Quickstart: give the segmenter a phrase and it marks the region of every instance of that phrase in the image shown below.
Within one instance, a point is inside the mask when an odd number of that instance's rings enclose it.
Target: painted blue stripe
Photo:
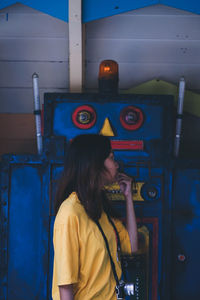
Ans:
[[[107,17],[125,12],[132,10],[137,9],[148,6],[157,4],[161,4],[184,10],[198,14],[200,14],[200,1],[192,0],[108,0],[83,0],[83,21],[84,23],[102,18]],[[14,4],[18,2],[48,14],[52,16],[68,22],[68,0],[58,0],[60,1],[52,0],[15,0],[0,0],[0,10],[6,7]]]
[[[143,7],[152,5],[160,3],[159,2],[159,0],[108,0],[83,0],[83,23],[98,19],[118,14]]]
[[[57,0],[59,1],[53,0],[17,0],[19,1],[13,0],[0,0],[0,9],[2,9],[6,7],[17,3],[21,3],[28,6],[57,18],[67,22],[68,20],[68,0]]]
[[[16,2],[20,2],[21,1],[11,0],[1,0],[0,3],[0,9],[2,9],[8,6],[15,4]]]
[[[164,5],[173,7],[179,9],[185,10],[193,13],[200,14],[200,1],[196,0],[160,0],[159,2]]]
[[[35,9],[39,10],[52,16],[60,19],[66,21],[68,21],[68,0],[57,0],[59,1],[53,0],[21,0],[20,2]]]

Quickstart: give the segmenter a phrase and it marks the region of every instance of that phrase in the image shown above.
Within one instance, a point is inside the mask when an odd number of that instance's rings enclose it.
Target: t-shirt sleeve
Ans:
[[[54,249],[54,266],[57,279],[57,285],[63,285],[70,284],[78,282],[79,268],[79,251],[78,228],[78,221],[76,216],[72,215],[67,215],[65,221],[65,222],[61,224],[57,222],[54,226],[54,233],[53,237]]]
[[[121,249],[123,254],[131,254],[131,245],[129,236],[128,232],[125,227],[120,220],[116,219],[113,220],[119,235],[121,245]]]

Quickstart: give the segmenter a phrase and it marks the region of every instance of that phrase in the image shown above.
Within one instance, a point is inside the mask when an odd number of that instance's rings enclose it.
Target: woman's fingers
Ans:
[[[131,194],[132,178],[127,175],[123,173],[118,173],[117,176],[117,181],[123,194],[126,196],[129,194]]]
[[[122,182],[122,180],[125,184],[125,182],[130,183],[132,182],[132,178],[127,175],[123,173],[118,173],[117,176],[117,180],[118,182]]]

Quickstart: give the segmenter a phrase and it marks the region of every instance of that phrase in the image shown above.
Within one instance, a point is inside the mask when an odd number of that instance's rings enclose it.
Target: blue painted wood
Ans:
[[[132,155],[138,158],[151,158],[153,164],[163,160],[165,155],[169,156],[171,151],[172,127],[171,117],[172,119],[173,100],[171,96],[150,96],[126,94],[126,95],[121,94],[110,99],[110,97],[103,97],[96,94],[66,94],[62,93],[58,94],[50,93],[45,94],[45,138],[52,136],[58,137],[60,136],[65,137],[67,141],[77,135],[85,132],[90,133],[100,133],[106,117],[108,118],[113,129],[115,136],[110,139],[115,140],[120,140],[122,136],[124,140],[144,140],[144,151],[133,151]],[[142,110],[144,116],[144,120],[141,127],[134,131],[123,128],[120,121],[120,112],[130,105],[134,106]],[[95,124],[90,128],[86,130],[78,128],[72,121],[71,117],[74,111],[82,105],[90,105],[95,111],[97,116]],[[166,121],[167,126],[163,126]]]
[[[193,0],[156,0],[109,0],[111,1],[103,0],[83,0],[83,21],[84,23],[106,17],[141,8],[148,6],[157,4],[161,4],[189,11],[198,14],[200,13],[200,5],[199,1]],[[18,1],[14,0],[6,0],[4,1],[0,0],[0,9],[7,7],[18,2],[36,9],[67,22],[68,20],[68,1],[66,0],[54,1],[56,0],[42,0],[44,1],[36,0],[22,0]]]
[[[6,1],[2,0],[0,2],[0,9],[2,9],[6,7],[14,4],[18,2],[22,2],[21,1],[11,0],[4,0]]]
[[[4,267],[1,271],[1,288],[0,299],[7,300],[15,299],[16,300],[26,300],[28,295],[29,300],[42,299],[47,299],[48,247],[49,233],[49,204],[48,200],[49,184],[49,175],[41,161],[29,161],[29,157],[9,156],[7,162],[6,158],[2,163],[3,167],[2,174],[3,182],[7,184],[2,192],[4,203],[1,213],[1,222],[3,219],[4,232],[1,239],[3,244],[4,258],[0,260]]]
[[[66,21],[68,21],[68,1],[64,0],[54,1],[56,0],[41,0],[43,1],[37,0],[21,0],[20,2],[35,9],[39,10],[52,16],[60,19]]]
[[[173,7],[179,9],[185,10],[193,13],[200,14],[200,1],[196,0],[160,0],[159,2],[164,5]]]
[[[83,0],[83,22],[87,22],[98,19],[102,18],[107,17],[125,12],[136,9],[151,5],[158,4],[160,0],[108,0],[110,1],[104,0]]]
[[[181,299],[181,300],[194,299],[200,299],[199,279],[200,255],[199,257],[200,249],[200,244],[198,241],[200,234],[200,173],[199,162],[197,162],[193,169],[191,167],[179,166],[174,173],[173,207],[173,242],[172,247],[173,251],[172,270],[172,300]],[[179,254],[183,255],[183,260],[178,259]]]
[[[6,7],[17,3],[21,3],[25,5],[29,6],[44,13],[48,14],[52,16],[60,19],[67,22],[68,20],[68,0],[61,0],[57,1],[53,0],[41,0],[43,1],[37,0],[22,0],[18,1],[14,0],[4,0],[6,1],[1,0],[0,3],[0,9],[2,9]]]

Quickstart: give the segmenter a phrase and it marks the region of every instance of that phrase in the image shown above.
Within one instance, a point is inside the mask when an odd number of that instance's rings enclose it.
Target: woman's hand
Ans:
[[[121,192],[123,193],[125,197],[132,196],[132,178],[127,175],[123,173],[118,173],[116,178],[118,183],[120,187]]]

